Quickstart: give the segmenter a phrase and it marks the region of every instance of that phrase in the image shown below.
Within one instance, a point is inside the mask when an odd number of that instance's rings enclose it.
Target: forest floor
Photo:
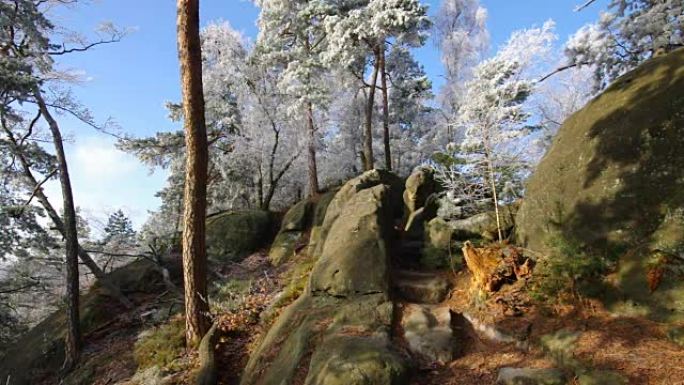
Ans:
[[[625,377],[629,384],[650,385],[684,385],[684,350],[667,338],[668,326],[641,318],[613,316],[599,301],[584,300],[568,301],[563,305],[542,305],[529,299],[520,285],[505,286],[501,291],[485,298],[473,299],[469,274],[462,272],[457,273],[445,272],[450,278],[454,287],[446,303],[452,311],[468,319],[458,341],[459,354],[455,360],[444,365],[431,365],[419,368],[412,381],[412,385],[494,384],[500,367],[531,368],[561,368],[574,385],[578,383],[575,374],[580,370],[610,370]],[[230,295],[222,297],[220,306],[213,310],[220,329],[216,358],[220,385],[237,385],[242,371],[256,343],[280,310],[274,312],[264,321],[264,313],[292,281],[292,265],[275,268],[271,267],[265,252],[258,252],[239,263],[226,265],[216,270],[216,279],[241,284],[239,291],[228,285]],[[111,314],[117,314],[107,324],[86,335],[80,371],[97,385],[128,384],[138,369],[135,353],[141,335],[151,328],[146,318],[162,309],[166,313],[154,330],[172,323],[182,324],[182,318],[176,314],[183,306],[179,296],[167,292],[156,295],[141,295],[134,298],[139,307],[127,313],[112,303]],[[196,366],[196,357],[181,348],[170,364],[174,369],[164,371],[165,384],[190,384],[190,374]],[[562,346],[544,344],[550,336],[557,336]],[[278,308],[283,309],[291,300],[286,299]],[[516,310],[512,316],[510,311],[513,306]]]
[[[574,298],[566,298],[563,305],[540,304],[529,299],[524,291],[517,285],[506,287],[485,300],[480,300],[474,311],[469,290],[470,275],[462,272],[453,277],[454,289],[448,301],[451,310],[457,313],[473,312],[468,315],[474,321],[465,333],[458,358],[444,366],[425,368],[412,384],[418,385],[495,384],[498,370],[504,367],[527,368],[558,368],[564,371],[571,384],[579,384],[577,374],[589,371],[609,371],[619,374],[631,384],[640,385],[684,385],[684,349],[670,340],[667,334],[672,325],[666,325],[638,317],[615,316],[606,309],[600,301]],[[514,317],[507,311],[513,303],[519,311]]]

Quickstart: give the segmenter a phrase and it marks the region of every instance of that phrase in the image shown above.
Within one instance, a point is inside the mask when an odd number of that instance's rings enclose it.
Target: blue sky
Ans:
[[[94,30],[99,22],[106,20],[136,30],[119,43],[100,47],[92,51],[63,57],[60,66],[84,71],[88,80],[74,87],[75,94],[102,121],[112,116],[128,134],[139,136],[153,135],[156,131],[178,128],[166,119],[166,112],[163,107],[165,100],[179,100],[179,78],[175,34],[176,1],[170,0],[100,0],[57,15],[56,23],[84,33]],[[147,211],[156,208],[160,202],[153,196],[164,184],[164,172],[151,174],[133,158],[114,149],[111,139],[66,118],[64,130],[71,135],[72,141],[68,147],[77,204],[92,217],[103,218],[109,212],[121,208],[129,213],[138,227],[143,222]],[[560,43],[581,26],[596,19],[599,11],[605,7],[607,0],[600,0],[590,8],[580,12],[573,11],[582,0],[481,0],[489,12],[488,25],[492,39],[492,51],[502,44],[514,30],[540,25],[549,18],[555,20]],[[247,36],[255,37],[258,9],[247,0],[201,0],[201,17],[203,25],[215,20],[226,20]],[[438,53],[430,41],[425,47],[417,50],[416,54],[435,84],[440,85],[442,70]],[[57,186],[53,185],[47,189],[55,202],[59,202]],[[437,11],[440,0],[428,0],[432,13]]]

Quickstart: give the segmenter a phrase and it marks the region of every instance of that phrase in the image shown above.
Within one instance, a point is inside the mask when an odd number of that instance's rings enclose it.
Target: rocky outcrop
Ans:
[[[403,196],[404,203],[409,214],[414,213],[424,206],[429,196],[437,191],[437,184],[434,178],[433,170],[429,168],[417,168],[407,179]]]
[[[421,252],[420,265],[428,269],[438,269],[447,267],[451,265],[454,256],[459,255],[458,250],[452,241],[453,232],[448,222],[440,217],[436,217],[425,224],[424,237],[424,242]]]
[[[451,288],[449,281],[442,275],[428,272],[406,271],[397,271],[393,280],[393,285],[398,295],[407,301],[422,304],[437,304],[443,302],[447,297]]]
[[[438,184],[434,177],[434,170],[422,167],[415,170],[408,178],[405,184],[405,189],[403,195],[404,207],[406,211],[405,231],[410,237],[419,239],[423,236],[422,232],[425,224],[435,217],[438,209],[437,196]]]
[[[59,311],[52,314],[40,323],[32,328],[7,350],[7,354],[0,360],[0,379],[14,385],[25,385],[38,383],[38,379],[43,377],[56,378],[61,368],[64,358],[64,336],[66,332],[65,312]],[[124,290],[125,294],[158,294],[166,291],[166,285],[157,265],[147,260],[138,260],[118,269],[108,275],[109,279]],[[85,336],[107,325],[112,321],[112,311],[121,311],[117,302],[112,300],[99,284],[95,284],[88,292],[81,296],[80,317],[81,330]],[[167,270],[175,281],[179,281],[180,261],[168,261]],[[71,373],[70,377],[77,377],[83,374],[78,370]],[[66,383],[81,383],[74,380]]]
[[[452,361],[457,351],[457,346],[458,342],[452,326],[454,320],[452,320],[452,313],[448,306],[423,305],[415,304],[409,304],[404,307],[402,314],[401,325],[404,332],[404,337],[412,352],[421,356],[431,362],[436,362],[441,364],[445,364]]]
[[[453,237],[458,240],[463,240],[484,239],[492,241],[498,239],[497,220],[495,211],[490,211],[473,216],[465,219],[448,221],[448,223],[451,228]],[[518,203],[499,207],[499,216],[501,228],[504,236],[507,236],[515,226],[515,219],[518,209]]]
[[[684,49],[648,61],[615,81],[606,91],[568,119],[559,130],[553,144],[528,182],[524,202],[517,216],[517,239],[528,248],[541,255],[558,255],[557,241],[581,245],[588,254],[600,258],[607,257],[620,258],[614,286],[616,290],[609,302],[627,300],[639,308],[633,310],[657,319],[666,320],[684,319],[684,283],[679,272],[682,260],[676,257],[684,252],[684,156],[681,150],[684,144]],[[651,294],[647,277],[651,268],[649,258],[656,250],[674,256],[659,288]]]
[[[271,212],[257,210],[250,211],[228,212],[209,217],[206,224],[207,252],[209,258],[215,262],[238,261],[244,258],[270,242],[274,233],[273,228],[273,218]]]
[[[273,242],[269,251],[269,259],[275,267],[291,259],[294,255],[297,243],[300,242],[305,230],[310,226],[313,208],[313,204],[308,200],[304,200],[299,202],[290,208],[283,218],[279,232]]]
[[[314,385],[388,385],[405,383],[407,368],[402,356],[391,346],[390,335],[394,307],[389,298],[389,259],[386,243],[396,212],[392,208],[392,202],[400,201],[401,185],[393,175],[379,171],[370,171],[344,185],[330,203],[319,232],[319,239],[314,250],[315,263],[306,292],[283,312],[252,354],[242,377],[242,385],[281,385],[299,383]]]

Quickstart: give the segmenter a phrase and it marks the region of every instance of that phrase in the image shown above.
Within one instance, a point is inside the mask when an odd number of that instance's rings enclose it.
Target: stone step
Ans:
[[[441,274],[435,273],[402,270],[395,273],[393,279],[393,285],[396,292],[399,296],[408,302],[422,304],[437,304],[443,302],[447,297],[451,288],[450,282]]]
[[[404,337],[411,352],[432,363],[446,364],[454,359],[458,351],[459,339],[452,327],[453,323],[452,314],[448,306],[412,304],[405,304],[402,309],[401,325],[404,332]]]
[[[422,240],[404,240],[399,243],[399,250],[421,250],[423,247],[425,242]]]
[[[520,368],[504,367],[499,370],[496,385],[516,385],[520,384],[539,385],[562,385],[566,384],[566,380],[564,374],[561,370],[553,368],[536,369],[534,368]]]

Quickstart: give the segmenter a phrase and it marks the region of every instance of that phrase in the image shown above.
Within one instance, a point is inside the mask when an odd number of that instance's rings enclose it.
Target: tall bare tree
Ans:
[[[63,369],[69,372],[76,364],[80,355],[81,341],[81,336],[79,310],[79,283],[78,260],[79,250],[75,208],[71,183],[63,145],[63,141],[58,123],[52,116],[40,92],[37,88],[34,95],[41,114],[47,122],[53,139],[58,166],[63,200],[64,214],[64,230],[66,262],[66,294],[67,316],[67,331],[65,339],[65,358]]]
[[[389,105],[388,92],[385,48],[383,48],[380,53],[380,69],[382,98],[383,116],[383,138],[385,158],[385,166],[388,171],[392,171],[392,162],[390,138],[389,117]]]
[[[319,191],[317,166],[316,157],[316,145],[315,147],[316,140],[315,138],[316,132],[313,115],[313,107],[310,101],[307,105],[307,113],[308,139],[308,179],[309,195],[313,196],[317,195]]]
[[[380,68],[380,60],[376,59],[380,56],[380,49],[376,47],[373,50],[375,59],[370,83],[366,107],[365,119],[364,140],[364,154],[363,158],[364,162],[364,171],[368,171],[374,169],[373,140],[372,130],[373,124],[373,113],[375,106],[375,95],[377,87],[377,81]]]
[[[182,92],[186,149],[186,163],[184,199],[184,222],[182,243],[185,297],[186,335],[188,346],[196,346],[208,329],[207,274],[206,238],[205,231],[208,160],[208,150],[202,78],[202,65],[199,20],[199,0],[177,0],[177,30]]]

